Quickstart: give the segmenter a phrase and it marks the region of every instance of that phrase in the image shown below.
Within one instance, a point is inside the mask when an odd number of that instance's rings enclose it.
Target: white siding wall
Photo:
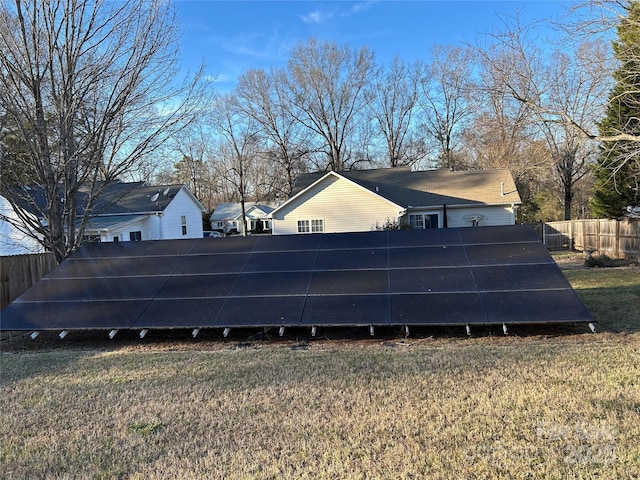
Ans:
[[[473,225],[464,217],[481,214],[484,218],[480,221],[480,226],[487,226],[510,225],[515,224],[515,215],[512,208],[503,206],[485,206],[487,207],[455,208],[447,207],[447,211],[448,227],[468,227]]]
[[[43,253],[44,249],[41,244],[32,237],[25,234],[8,222],[0,219],[0,256],[5,256],[26,254]],[[0,196],[0,214],[18,222],[18,218],[10,203],[4,197]]]
[[[151,232],[153,231],[150,220],[154,221],[154,216],[144,220],[126,225],[122,230],[115,230],[106,234],[101,235],[101,242],[112,242],[115,236],[119,237],[119,241],[130,241],[130,232],[141,231],[142,240],[149,240],[158,239],[158,237],[153,237]]]
[[[324,221],[324,233],[368,231],[374,230],[377,224],[381,226],[388,220],[394,221],[398,220],[398,208],[373,194],[358,187],[345,180],[333,177],[329,177],[319,185],[302,195],[294,202],[274,214],[273,221],[273,235],[297,234],[297,220],[307,220],[320,219]]]
[[[161,222],[159,239],[203,238],[202,217],[202,213],[198,207],[187,193],[181,189],[164,211]],[[181,215],[187,216],[187,235],[182,235]]]

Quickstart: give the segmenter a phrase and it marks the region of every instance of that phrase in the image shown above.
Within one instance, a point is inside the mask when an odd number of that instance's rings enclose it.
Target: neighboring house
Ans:
[[[10,203],[4,197],[0,196],[0,256],[4,256],[43,253],[44,249],[40,242],[36,241],[30,233],[29,235],[28,230],[15,226],[20,223],[18,217]]]
[[[210,218],[211,226],[212,230],[225,234],[243,234],[242,209],[241,203],[222,203],[217,205]],[[245,217],[249,232],[262,231],[266,233],[271,231],[271,221],[268,215],[273,211],[274,207],[267,204],[261,204],[254,202],[245,202]]]
[[[206,210],[185,185],[178,184],[174,185],[150,186],[143,182],[113,182],[106,185],[96,200],[84,232],[87,241],[98,241],[107,242],[153,240],[191,238],[203,238],[202,213]],[[8,230],[13,231],[7,236],[14,238],[17,228],[9,222],[0,220],[1,231]],[[83,213],[83,200],[86,196],[86,192],[82,187],[78,194],[79,205],[78,212],[80,217]],[[17,218],[11,208],[11,214],[6,216],[10,218]],[[10,254],[2,250],[1,255]]]
[[[291,198],[271,212],[273,235],[323,232],[327,233],[367,231],[383,228],[387,225],[409,225],[413,228],[431,228],[505,225],[515,224],[515,212],[521,201],[510,172],[504,169],[471,171],[453,171],[445,170],[411,171],[409,167],[384,169],[304,174],[297,178]]]

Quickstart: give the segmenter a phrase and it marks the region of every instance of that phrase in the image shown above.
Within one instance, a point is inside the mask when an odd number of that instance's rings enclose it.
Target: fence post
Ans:
[[[569,220],[569,241],[568,250],[573,252],[574,248],[574,238],[573,234],[574,230],[573,225],[573,220]]]

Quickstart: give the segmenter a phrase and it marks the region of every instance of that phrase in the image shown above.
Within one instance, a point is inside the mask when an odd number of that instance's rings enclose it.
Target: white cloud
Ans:
[[[316,10],[300,17],[304,23],[311,24],[323,24],[334,16],[334,12],[326,11]]]

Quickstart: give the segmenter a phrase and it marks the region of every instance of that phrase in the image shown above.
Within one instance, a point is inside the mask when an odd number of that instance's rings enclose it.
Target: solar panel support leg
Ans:
[[[506,324],[503,324],[503,331],[504,335],[508,335],[508,332]]]
[[[466,326],[465,324],[466,334],[469,336],[471,336],[471,329],[469,325],[467,324]]]
[[[283,326],[282,325],[279,329],[279,336],[282,337],[284,335],[285,327]]]
[[[226,327],[223,332],[223,337],[227,337],[230,331],[230,328],[228,327]]]
[[[369,328],[369,332],[371,336],[374,336],[375,334],[374,327],[372,324]]]
[[[30,338],[33,340],[39,336],[40,332],[39,331],[35,331],[30,334]]]
[[[143,339],[146,335],[148,333],[148,329],[142,329],[139,334],[140,339]]]
[[[407,325],[405,325],[405,338],[408,338],[410,333],[409,328],[409,326]]]
[[[64,330],[59,333],[59,337],[60,339],[64,339],[67,335],[69,332],[66,330]]]
[[[118,332],[118,330],[116,329],[114,329],[109,332],[109,338],[112,339],[113,339]]]
[[[200,330],[199,328],[195,328],[192,332],[192,337],[195,338],[198,334]]]
[[[313,326],[311,330],[311,334],[313,338],[314,337],[316,336],[316,332],[317,330],[315,326]]]
[[[596,331],[595,325],[594,325],[591,321],[588,325],[592,333],[595,333]]]

